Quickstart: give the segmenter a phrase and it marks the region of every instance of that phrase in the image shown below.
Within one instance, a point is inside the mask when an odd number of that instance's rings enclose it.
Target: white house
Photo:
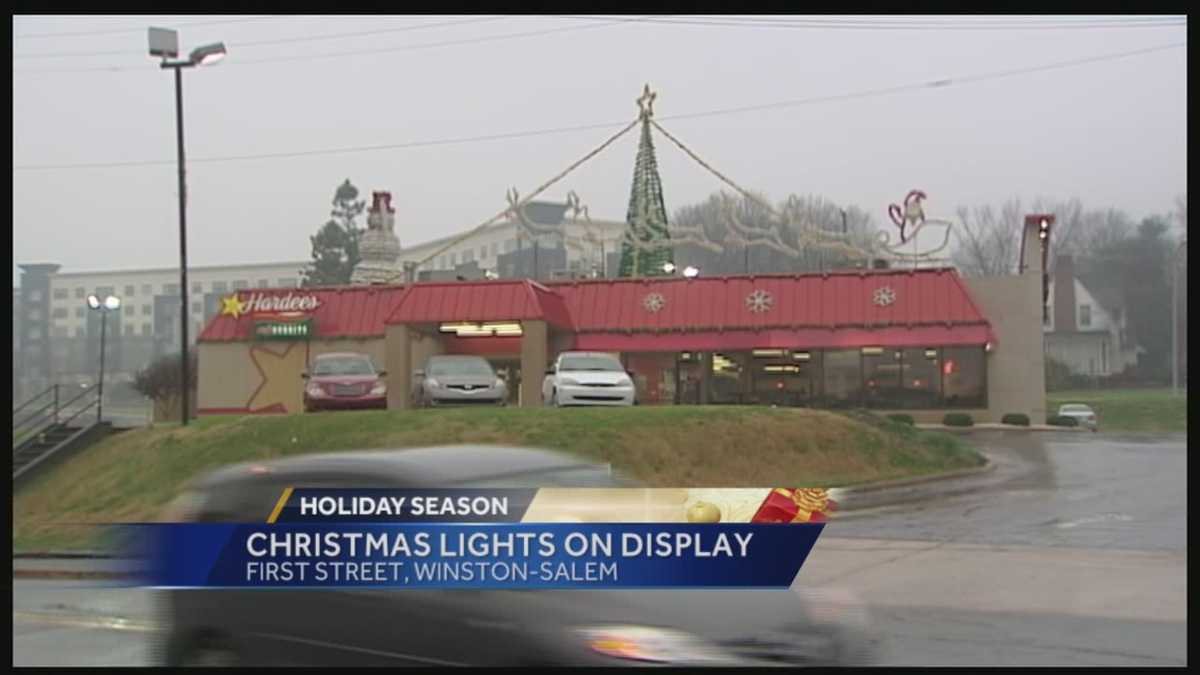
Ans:
[[[1118,298],[1107,298],[1105,303],[1076,276],[1072,258],[1068,256],[1059,256],[1056,261],[1054,275],[1049,284],[1049,299],[1046,319],[1043,326],[1046,356],[1067,365],[1072,373],[1095,376],[1116,374],[1137,363],[1140,348],[1130,340],[1127,329],[1127,317]]]

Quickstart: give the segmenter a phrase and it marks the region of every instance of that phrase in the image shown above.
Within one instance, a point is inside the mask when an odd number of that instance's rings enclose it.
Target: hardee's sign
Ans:
[[[245,299],[240,298],[237,292],[222,299],[222,307],[221,314],[231,316],[236,319],[244,315],[297,313],[313,312],[320,304],[320,300],[313,294],[298,294],[290,292],[285,295],[277,295],[254,292]]]

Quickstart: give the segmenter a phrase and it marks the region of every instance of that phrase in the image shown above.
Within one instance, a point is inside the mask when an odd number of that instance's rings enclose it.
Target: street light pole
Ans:
[[[186,193],[185,155],[183,124],[182,85],[182,69],[219,62],[227,53],[223,43],[215,43],[199,47],[193,50],[186,59],[177,59],[179,50],[177,33],[173,30],[149,28],[149,52],[152,57],[162,57],[161,68],[174,70],[176,115],[180,245],[180,286],[181,390],[181,423],[186,426],[189,420],[190,404],[190,369],[188,356],[189,338],[189,291],[187,277]]]
[[[108,312],[107,308],[101,311],[101,320],[102,324],[100,340],[100,368],[98,386],[97,413],[97,423],[102,422],[103,391],[105,367],[106,337],[106,327]]]
[[[164,67],[170,67],[174,70],[177,132],[177,143],[179,222],[181,305],[180,323],[181,327],[181,424],[187,426],[190,411],[189,362],[188,356],[189,340],[189,318],[187,267],[186,203],[185,154],[183,122],[182,87],[182,69],[186,65],[181,63],[168,65],[164,63]]]

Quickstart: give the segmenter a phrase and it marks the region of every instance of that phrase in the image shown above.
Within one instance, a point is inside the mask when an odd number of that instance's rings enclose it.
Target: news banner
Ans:
[[[837,503],[821,488],[702,489],[639,488],[633,489],[546,488],[538,489],[327,489],[285,488],[264,523],[146,523],[135,525],[128,541],[145,563],[140,584],[161,588],[427,588],[494,589],[637,588],[790,588]]]

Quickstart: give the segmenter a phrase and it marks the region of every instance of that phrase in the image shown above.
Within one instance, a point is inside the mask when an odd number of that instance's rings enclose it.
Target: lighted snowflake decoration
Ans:
[[[895,302],[896,294],[894,290],[891,287],[885,286],[876,289],[874,292],[873,301],[877,306],[885,307],[890,305]]]
[[[642,302],[643,307],[650,312],[655,313],[661,310],[666,304],[665,298],[659,293],[650,293],[645,296]]]
[[[770,310],[773,303],[773,298],[769,292],[760,289],[754,291],[747,296],[745,301],[747,307],[751,312],[758,313],[763,313]]]

